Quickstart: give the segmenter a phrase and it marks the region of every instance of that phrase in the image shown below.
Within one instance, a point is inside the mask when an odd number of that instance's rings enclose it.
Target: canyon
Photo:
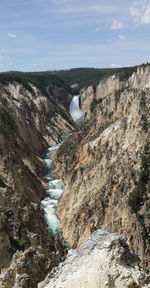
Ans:
[[[4,288],[48,287],[86,287],[128,287],[149,287],[149,279],[147,274],[150,268],[150,191],[149,187],[150,153],[150,66],[139,67],[130,73],[115,74],[108,77],[103,77],[96,86],[83,87],[79,92],[80,97],[72,95],[66,87],[50,83],[42,89],[34,83],[28,82],[29,87],[16,81],[1,85],[0,90],[0,153],[1,157],[0,172],[0,251],[1,255],[0,264],[1,271],[0,278],[0,287]],[[57,216],[60,222],[60,228],[65,245],[51,234],[44,218],[44,211],[40,202],[45,205],[44,191],[50,195],[50,189],[60,193],[61,197],[57,203],[52,199],[54,211],[57,205]],[[57,191],[54,186],[48,188],[48,183],[42,174],[44,163],[50,164],[49,151],[53,151],[50,156],[55,165],[58,184],[64,192]],[[69,111],[76,111],[77,97],[80,102],[80,106],[77,110],[81,122],[76,125],[69,115]],[[57,144],[63,141],[61,136],[69,133],[70,137],[60,145]],[[45,162],[42,156],[42,151],[47,151]],[[74,283],[70,283],[73,270]],[[77,120],[76,115],[72,113],[73,120]],[[95,266],[94,262],[101,263],[101,266]],[[89,268],[89,277],[85,274]],[[68,247],[74,248],[68,252]],[[80,265],[83,259],[84,266]],[[121,234],[108,234],[117,232]],[[59,265],[58,270],[54,267]],[[55,146],[60,149],[53,149]]]
[[[58,105],[53,99],[52,86],[50,96],[42,91],[31,83],[30,90],[20,83],[14,81],[1,86],[0,95],[0,154],[1,158],[0,169],[0,253],[0,264],[2,279],[0,276],[0,282],[3,287],[13,287],[17,281],[17,287],[24,285],[28,287],[36,287],[38,282],[44,278],[53,265],[56,265],[64,256],[66,251],[56,238],[56,242],[50,235],[44,219],[44,211],[40,206],[40,202],[47,185],[43,178],[42,172],[44,164],[42,153],[48,146],[57,144],[60,140],[62,134],[65,134],[72,130],[73,124],[69,118],[69,114],[64,111],[68,110],[62,104]],[[55,94],[61,98],[61,102],[66,103],[73,97],[68,92],[61,88],[54,86]],[[12,270],[11,266],[12,257],[14,257],[16,263],[22,263]],[[20,278],[15,279],[19,273]],[[22,281],[22,274],[25,276]]]
[[[147,142],[149,146],[149,126],[150,100],[149,96],[150,78],[150,67],[145,68],[141,67],[126,81],[120,81],[118,76],[112,76],[101,81],[97,87],[96,91],[91,87],[81,92],[81,104],[86,115],[85,122],[81,126],[58,151],[55,158],[58,173],[65,183],[65,190],[59,202],[58,210],[58,214],[64,239],[74,248],[79,247],[92,232],[97,229],[107,229],[111,232],[117,232],[125,234],[128,238],[131,250],[140,255],[143,267],[148,268],[150,263],[149,246],[150,221],[149,214],[149,190],[146,194],[138,212],[134,214],[128,203],[129,196],[135,186],[141,166],[141,155]]]

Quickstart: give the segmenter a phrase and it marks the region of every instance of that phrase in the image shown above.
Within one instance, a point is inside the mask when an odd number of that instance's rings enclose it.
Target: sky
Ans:
[[[150,62],[150,0],[137,0],[133,1],[125,0],[0,0],[0,72],[16,70],[19,71],[41,71],[65,69],[80,67],[95,67],[99,68],[114,67],[123,67],[136,65],[148,62]]]

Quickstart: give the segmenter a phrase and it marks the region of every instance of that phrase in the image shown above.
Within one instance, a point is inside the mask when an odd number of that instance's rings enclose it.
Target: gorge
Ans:
[[[60,241],[62,241],[62,237],[60,229],[60,224],[58,219],[56,215],[57,205],[58,200],[60,199],[64,191],[64,185],[62,179],[58,179],[57,175],[55,174],[55,170],[56,168],[53,161],[50,156],[53,152],[58,150],[60,148],[64,141],[68,139],[71,134],[65,134],[67,135],[62,135],[62,141],[58,144],[49,148],[43,153],[44,155],[45,166],[44,167],[44,177],[46,181],[48,184],[48,188],[45,192],[45,196],[43,200],[41,202],[41,207],[44,209],[45,213],[45,219],[48,225],[48,228],[50,233],[53,237],[57,237]],[[70,103],[69,112],[73,120],[74,121],[78,123],[82,120],[84,113],[79,106],[79,95],[73,97]]]
[[[150,146],[149,131],[150,100],[149,96],[150,82],[150,65],[123,70],[100,78],[98,83],[87,86],[82,86],[79,91],[72,91],[67,84],[48,74],[37,76],[22,75],[16,77],[25,77],[15,79],[2,84],[0,92],[0,153],[1,157],[0,176],[0,212],[1,216],[0,229],[0,245],[1,261],[0,287],[4,288],[49,287],[78,287],[89,288],[91,284],[95,288],[148,287],[150,281],[147,273],[150,266],[150,194],[149,189],[150,177]],[[62,239],[72,248],[68,253]],[[69,276],[74,279],[71,285]],[[96,261],[101,264],[95,265]],[[44,164],[43,178],[42,172]],[[59,265],[58,269],[54,268]]]

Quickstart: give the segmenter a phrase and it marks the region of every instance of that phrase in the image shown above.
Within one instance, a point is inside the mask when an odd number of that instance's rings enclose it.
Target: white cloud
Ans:
[[[61,4],[67,2],[67,0],[52,0],[52,3],[55,4]]]
[[[119,6],[117,9],[113,4],[108,6],[109,5],[103,4],[103,5],[101,4],[87,3],[87,5],[78,5],[67,2],[69,3],[68,5],[64,5],[61,9],[53,10],[58,14],[78,14],[79,17],[79,14],[85,15],[89,14],[88,15],[96,14],[100,15],[112,15],[116,10],[120,11]],[[53,0],[55,4],[58,3],[63,3],[61,2],[66,0],[64,0]]]
[[[110,28],[112,30],[119,30],[123,28],[124,26],[124,24],[115,20],[114,19],[113,24]]]
[[[111,64],[110,67],[113,68],[120,68],[121,66],[117,64]]]
[[[97,27],[96,29],[96,33],[100,32],[101,28],[100,30],[100,27]]]
[[[140,1],[133,2],[132,5],[129,9],[130,14],[133,18],[134,22],[142,24],[150,24],[150,1],[148,0],[138,0]]]
[[[17,35],[13,33],[8,33],[8,37],[15,38],[16,38]]]
[[[144,13],[141,17],[141,23],[144,24],[150,24],[150,7],[146,9]]]
[[[118,35],[118,38],[122,40],[126,39],[127,38],[123,35]]]

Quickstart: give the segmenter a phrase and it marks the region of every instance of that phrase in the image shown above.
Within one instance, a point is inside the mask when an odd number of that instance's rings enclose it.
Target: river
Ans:
[[[51,235],[51,236],[56,237],[61,241],[62,241],[62,235],[60,229],[60,223],[56,215],[57,205],[58,201],[62,195],[64,191],[64,184],[62,180],[58,178],[55,172],[56,167],[55,166],[53,161],[51,158],[51,154],[55,151],[59,149],[59,148],[63,143],[70,135],[71,134],[67,134],[67,135],[62,136],[62,142],[58,144],[55,146],[49,148],[43,152],[43,156],[45,164],[43,170],[43,175],[48,185],[48,189],[44,192],[44,196],[42,201],[41,202],[41,208],[43,208],[45,213],[44,214],[45,219],[48,225],[48,229]],[[71,101],[70,106],[69,112],[73,120],[78,123],[83,119],[84,113],[80,107],[79,106],[79,95],[75,95]]]

